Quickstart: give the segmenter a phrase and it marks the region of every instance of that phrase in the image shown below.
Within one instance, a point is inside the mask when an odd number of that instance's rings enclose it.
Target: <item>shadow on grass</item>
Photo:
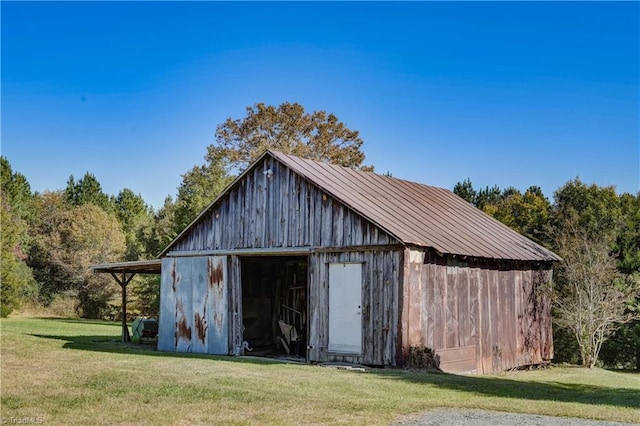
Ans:
[[[611,368],[607,368],[607,370],[616,373],[620,373],[632,375],[636,375],[640,376],[640,369],[621,369]]]
[[[640,390],[562,382],[545,382],[514,380],[492,376],[464,376],[449,374],[416,373],[395,369],[373,369],[369,372],[387,380],[400,380],[417,384],[429,385],[452,390],[491,397],[536,401],[540,400],[597,405],[605,405],[621,407],[640,408]],[[267,358],[219,356],[203,354],[164,352],[157,351],[155,341],[138,344],[121,342],[119,336],[67,336],[30,334],[35,337],[65,341],[62,348],[121,354],[179,358],[205,359],[215,361],[269,365],[283,364],[279,361]]]
[[[185,358],[202,359],[232,362],[266,364],[281,364],[282,362],[277,360],[268,358],[246,357],[237,357],[218,355],[192,353],[170,352],[157,351],[157,340],[147,339],[140,343],[126,342],[122,342],[120,335],[108,336],[101,335],[91,336],[72,336],[37,334],[28,334],[31,336],[39,338],[57,340],[66,342],[61,346],[66,349],[135,355],[152,356],[167,358]]]
[[[36,317],[35,319],[39,320],[43,320],[60,322],[72,324],[93,325],[108,326],[121,327],[121,321],[112,321],[96,319],[85,319],[70,317],[55,317],[51,316],[49,317]],[[130,325],[132,323],[127,323]]]
[[[450,374],[416,374],[401,372],[385,373],[396,378],[414,383],[434,385],[443,388],[475,394],[493,397],[538,401],[538,400],[586,404],[591,405],[606,405],[619,407],[640,408],[640,389],[618,388],[556,381],[554,382],[524,381],[492,376],[462,376]]]

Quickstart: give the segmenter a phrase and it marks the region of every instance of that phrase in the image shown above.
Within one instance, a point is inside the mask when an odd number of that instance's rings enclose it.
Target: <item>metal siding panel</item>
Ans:
[[[194,259],[185,257],[186,258],[176,258],[176,269],[181,278],[176,284],[176,315],[175,319],[176,339],[176,346],[175,350],[178,352],[190,352],[192,344],[193,325],[192,292],[192,266]]]
[[[227,260],[226,256],[212,256],[206,258],[206,265],[210,312],[209,320],[208,353],[213,354],[229,354],[229,296],[228,285]]]
[[[211,323],[210,318],[211,310],[209,306],[209,299],[206,258],[203,257],[193,258],[191,265],[191,283],[192,297],[193,327],[191,352],[198,353],[207,353],[207,333]]]
[[[163,258],[161,270],[160,308],[158,338],[158,350],[163,351],[174,351],[176,346],[175,338],[176,334],[175,320],[176,316],[175,281],[179,279],[175,267],[176,259],[170,258]]]

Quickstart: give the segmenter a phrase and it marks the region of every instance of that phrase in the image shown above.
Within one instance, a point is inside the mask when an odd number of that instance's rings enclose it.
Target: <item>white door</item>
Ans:
[[[361,314],[362,292],[362,263],[330,263],[329,268],[329,336],[328,351],[360,354],[362,349],[362,323]]]

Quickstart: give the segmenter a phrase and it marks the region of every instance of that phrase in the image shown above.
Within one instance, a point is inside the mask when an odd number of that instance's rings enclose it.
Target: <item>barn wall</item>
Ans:
[[[250,248],[323,247],[393,244],[397,241],[338,202],[274,159],[267,156],[266,160],[248,174],[218,202],[215,208],[204,216],[195,227],[171,248],[176,251],[210,250]]]
[[[158,349],[164,351],[172,351],[217,354],[227,354],[235,352],[230,347],[230,324],[234,326],[230,306],[230,290],[228,277],[227,258],[223,256],[167,258],[162,259],[161,298],[158,345]]]
[[[442,257],[430,252],[409,251],[405,256],[402,324],[403,340],[402,349],[405,356],[411,346],[424,346],[434,349],[441,359],[441,369],[452,372],[469,371],[484,373],[502,371],[519,366],[540,363],[553,357],[553,346],[551,328],[551,303],[546,289],[552,274],[551,265],[534,266],[530,263],[481,260],[462,261],[451,257]]]
[[[402,251],[369,251],[333,253],[316,253],[310,256],[309,269],[309,312],[309,360],[314,362],[339,361],[378,365],[396,365],[396,351],[398,327],[398,293],[400,274],[402,267]],[[346,356],[328,351],[329,285],[329,264],[335,262],[359,262],[363,263],[362,286],[362,354],[358,356]]]

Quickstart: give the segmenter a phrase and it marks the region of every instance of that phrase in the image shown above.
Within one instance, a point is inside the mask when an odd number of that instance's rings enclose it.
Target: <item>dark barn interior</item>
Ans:
[[[258,356],[288,356],[306,360],[307,308],[308,257],[296,256],[269,256],[267,257],[244,257],[241,261],[243,323],[244,327],[243,338],[251,350],[250,354]]]

